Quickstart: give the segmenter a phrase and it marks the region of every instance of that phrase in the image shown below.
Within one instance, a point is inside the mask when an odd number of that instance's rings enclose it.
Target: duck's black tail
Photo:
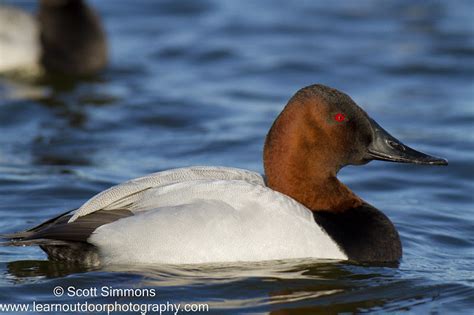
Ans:
[[[73,214],[71,210],[30,229],[10,234],[4,234],[0,236],[4,241],[0,242],[0,246],[40,246],[47,253],[49,258],[53,260],[59,260],[72,263],[91,264],[98,265],[99,259],[97,248],[86,241],[97,228],[101,226],[133,215],[131,211],[123,209],[115,210],[101,210],[79,218],[73,222],[68,222]]]
[[[41,245],[45,243],[46,241],[51,242],[56,241],[52,239],[43,239],[38,237],[38,233],[43,230],[53,225],[62,219],[68,217],[67,221],[71,216],[71,212],[75,210],[70,210],[44,222],[34,227],[27,230],[17,232],[8,234],[0,234],[0,239],[3,239],[3,242],[0,242],[0,246],[22,246]]]

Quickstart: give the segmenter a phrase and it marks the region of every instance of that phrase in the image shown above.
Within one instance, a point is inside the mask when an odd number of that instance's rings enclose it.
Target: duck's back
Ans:
[[[191,167],[156,173],[115,186],[93,197],[76,211],[67,213],[52,219],[32,229],[7,236],[16,244],[40,244],[52,259],[77,260],[78,252],[91,251],[93,255],[88,258],[79,257],[80,262],[91,259],[107,263],[198,263],[243,261],[254,261],[297,258],[348,259],[333,239],[315,222],[311,211],[295,200],[266,186],[261,174],[233,168],[217,167]],[[83,244],[79,251],[76,244]]]
[[[2,5],[0,8],[0,72],[10,71],[20,69],[25,69],[37,66],[40,56],[39,31],[38,24],[35,18],[28,13],[16,8]]]

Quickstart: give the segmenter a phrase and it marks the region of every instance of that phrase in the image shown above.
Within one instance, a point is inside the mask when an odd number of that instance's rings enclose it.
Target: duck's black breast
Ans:
[[[402,255],[402,248],[399,235],[394,225],[382,212],[370,205],[366,203],[359,207],[340,212],[318,211],[313,212],[315,220],[341,248],[349,258],[347,259],[361,262],[398,262]]]

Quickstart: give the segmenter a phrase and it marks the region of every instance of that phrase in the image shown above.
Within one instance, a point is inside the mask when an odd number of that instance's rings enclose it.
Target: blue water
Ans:
[[[91,1],[102,17],[109,39],[111,59],[108,69],[92,79],[67,82],[51,82],[14,78],[0,78],[0,233],[25,229],[65,210],[75,208],[96,193],[121,181],[168,168],[192,165],[226,165],[262,171],[262,145],[267,130],[290,96],[300,87],[321,82],[346,92],[389,132],[412,147],[449,159],[449,167],[429,167],[373,162],[365,166],[344,168],[339,177],[364,199],[386,213],[400,232],[405,252],[399,268],[365,266],[343,263],[334,264],[309,260],[197,266],[111,266],[95,270],[49,262],[40,249],[0,247],[0,303],[56,302],[71,303],[85,300],[96,303],[113,302],[114,298],[55,297],[51,292],[55,286],[138,288],[156,288],[157,297],[134,299],[139,303],[207,303],[213,313],[331,314],[341,312],[432,314],[474,313],[474,175],[474,2],[470,1],[271,1],[141,1]],[[15,1],[15,4],[34,11],[35,1]]]

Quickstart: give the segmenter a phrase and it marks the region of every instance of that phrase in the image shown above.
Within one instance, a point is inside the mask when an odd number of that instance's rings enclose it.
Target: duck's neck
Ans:
[[[337,179],[336,174],[339,168],[333,155],[324,144],[320,142],[324,134],[318,134],[322,130],[318,130],[305,119],[309,113],[305,113],[301,108],[295,109],[288,105],[275,122],[267,136],[264,149],[264,166],[268,186],[273,189],[289,196],[301,203],[313,211],[342,211],[358,207],[363,204],[362,200],[358,197],[346,186]]]

